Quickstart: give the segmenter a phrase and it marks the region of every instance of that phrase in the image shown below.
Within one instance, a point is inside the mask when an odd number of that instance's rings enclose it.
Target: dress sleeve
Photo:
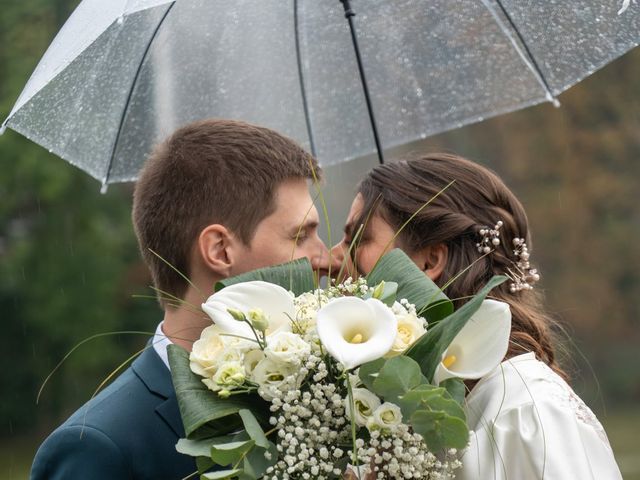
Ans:
[[[463,466],[458,477],[467,480],[476,479],[563,480],[570,479],[593,480],[621,480],[622,478],[604,431],[597,420],[582,418],[571,404],[560,400],[552,394],[533,402],[502,412],[494,419],[484,419],[476,431],[472,433],[469,446],[462,458]]]
[[[30,476],[31,480],[89,479],[96,480],[130,479],[131,475],[123,454],[118,446],[103,432],[89,426],[72,426],[60,428],[52,433],[39,448],[33,463]]]

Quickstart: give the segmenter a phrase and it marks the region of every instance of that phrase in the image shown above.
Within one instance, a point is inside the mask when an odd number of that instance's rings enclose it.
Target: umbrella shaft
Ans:
[[[354,21],[355,13],[351,7],[350,0],[340,0],[343,5],[345,13],[345,17],[348,21],[355,53],[368,112],[372,128],[378,156],[379,163],[384,164],[383,150],[379,136],[373,108],[360,52]]]

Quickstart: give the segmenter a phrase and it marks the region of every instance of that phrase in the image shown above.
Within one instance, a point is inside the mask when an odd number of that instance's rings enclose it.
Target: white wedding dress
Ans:
[[[537,360],[532,352],[505,361],[476,385],[466,399],[466,410],[470,428],[472,432],[469,446],[462,456],[463,467],[456,474],[456,479],[471,480],[485,479],[510,480],[606,480],[622,478],[604,430],[594,414],[562,379],[545,364]]]

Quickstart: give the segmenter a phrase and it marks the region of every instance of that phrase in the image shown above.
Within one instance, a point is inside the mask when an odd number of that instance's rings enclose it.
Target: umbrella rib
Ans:
[[[130,88],[118,127],[107,169],[102,185],[102,193],[106,192],[107,187],[114,159],[116,151],[122,131],[124,121],[131,99],[145,60],[150,49],[151,45],[156,37],[159,30],[176,2],[175,0],[169,5],[169,6],[158,23],[144,51],[139,63]]]
[[[294,0],[294,30],[297,66],[298,70],[300,87],[306,124],[310,145],[311,152],[314,157],[317,156],[314,137],[312,127],[308,102],[306,92],[302,62],[299,31],[299,4],[298,0]]]
[[[495,0],[500,9],[516,36],[520,44],[515,42],[511,35],[508,35],[514,47],[535,75],[538,81],[545,91],[547,99],[556,107],[560,105],[558,101],[553,94],[549,85],[539,65],[529,47],[526,41],[518,29],[515,23],[504,6],[501,0]],[[481,1],[491,13],[494,18],[503,31],[508,31],[493,9],[486,0]]]

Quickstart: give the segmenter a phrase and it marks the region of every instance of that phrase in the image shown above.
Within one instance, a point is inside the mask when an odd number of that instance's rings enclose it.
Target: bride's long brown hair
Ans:
[[[532,246],[529,226],[524,207],[497,175],[488,169],[456,155],[438,153],[414,157],[377,167],[360,183],[359,190],[365,204],[358,225],[365,222],[366,216],[372,211],[378,214],[390,225],[397,230],[428,201],[433,200],[415,216],[400,233],[396,245],[411,254],[432,245],[445,244],[448,250],[446,266],[436,282],[440,287],[468,267],[468,270],[447,287],[445,293],[459,305],[479,290],[492,276],[506,273],[514,267],[513,237],[525,238],[530,252]],[[512,328],[507,358],[526,352],[534,352],[538,358],[566,379],[567,375],[557,363],[552,325],[556,322],[544,311],[541,294],[537,288],[511,293],[508,281],[492,290],[490,296],[509,304],[512,312]],[[492,253],[481,258],[476,245],[480,239],[479,230],[484,227],[492,228],[500,220],[504,223],[500,230],[501,242]],[[535,254],[532,263],[535,268]]]

